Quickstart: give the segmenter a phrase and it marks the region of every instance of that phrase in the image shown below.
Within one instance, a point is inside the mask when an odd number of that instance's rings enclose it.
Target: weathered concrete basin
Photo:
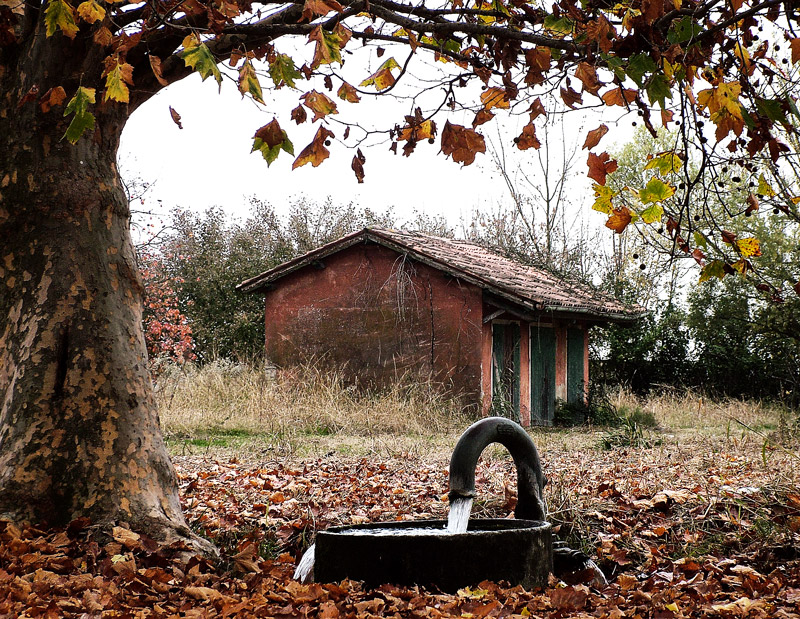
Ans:
[[[467,532],[450,534],[446,530],[447,522],[443,520],[427,520],[373,524],[345,527],[335,527],[317,533],[314,581],[331,582],[347,578],[364,581],[367,587],[388,583],[400,585],[420,585],[449,592],[487,580],[504,581],[530,589],[545,586],[552,568],[552,534],[549,522],[534,520],[470,519]]]

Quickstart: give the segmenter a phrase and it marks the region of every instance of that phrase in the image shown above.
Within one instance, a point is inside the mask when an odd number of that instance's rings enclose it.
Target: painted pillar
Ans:
[[[482,331],[481,354],[481,382],[482,414],[484,417],[488,415],[491,408],[492,398],[492,323],[483,323]]]
[[[530,408],[531,398],[531,385],[530,380],[531,376],[530,365],[530,324],[524,321],[520,321],[520,369],[519,373],[520,377],[520,424],[524,427],[529,427],[531,420],[531,412]]]
[[[588,403],[589,375],[589,326],[584,324],[584,373],[584,401],[587,405]]]
[[[567,331],[564,325],[554,321],[554,327],[556,334],[556,400],[567,401]]]

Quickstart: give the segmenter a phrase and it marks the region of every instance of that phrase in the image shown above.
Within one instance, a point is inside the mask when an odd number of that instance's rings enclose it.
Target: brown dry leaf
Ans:
[[[620,235],[631,221],[631,212],[627,207],[623,206],[614,209],[612,214],[604,225]]]
[[[190,597],[198,600],[207,601],[213,601],[223,597],[222,593],[212,588],[203,586],[187,586],[182,590]]]
[[[271,122],[257,130],[253,137],[260,139],[270,148],[281,145],[285,140],[283,131],[278,122],[274,117]]]
[[[800,37],[790,38],[791,60],[792,63],[796,63],[800,62]]]
[[[352,103],[356,103],[360,101],[360,98],[357,91],[353,86],[346,82],[343,82],[341,86],[337,92],[337,96],[341,99]]]
[[[141,537],[136,533],[124,527],[116,526],[112,528],[112,538],[121,544],[126,548],[131,549],[138,548],[141,544]]]
[[[526,150],[531,148],[538,149],[540,148],[541,144],[536,135],[535,126],[531,120],[523,129],[521,135],[516,138],[515,142],[520,150]]]
[[[328,139],[334,137],[334,134],[324,126],[320,126],[313,140],[300,154],[292,165],[292,170],[311,162],[313,167],[318,167],[323,161],[329,157],[330,153],[325,146]]]
[[[497,87],[491,87],[482,92],[480,96],[481,101],[483,104],[483,109],[487,111],[495,107],[499,109],[508,109],[510,104],[507,97],[507,93],[505,89]]]
[[[580,62],[575,72],[575,77],[582,82],[584,90],[596,95],[601,87],[605,84],[598,79],[595,67],[585,62]]]
[[[621,106],[625,107],[629,104],[635,101],[638,92],[634,89],[624,89],[620,87],[615,87],[615,88],[605,93],[601,97],[607,106]]]
[[[556,609],[562,611],[571,611],[583,609],[589,596],[589,590],[587,586],[583,585],[576,585],[574,586],[559,587],[550,591],[550,601],[552,606]]]
[[[560,90],[561,98],[570,108],[575,109],[577,104],[582,104],[582,95],[570,87],[566,88],[562,87]]]
[[[295,121],[297,125],[304,123],[307,119],[307,114],[305,110],[302,105],[300,105],[292,111],[290,115],[290,118]]]
[[[340,615],[339,611],[336,606],[334,602],[328,601],[320,605],[319,610],[318,619],[337,619]]]
[[[336,12],[341,13],[345,8],[336,0],[305,0],[301,17],[301,20],[312,21],[315,17],[324,16],[332,12]]]
[[[582,149],[590,149],[590,150],[596,146],[602,138],[609,130],[606,124],[602,124],[595,129],[588,132],[585,142]]]
[[[469,165],[474,162],[475,157],[478,152],[485,152],[486,149],[484,137],[475,131],[464,127],[460,125],[453,125],[448,120],[441,134],[441,151],[447,156],[451,156],[455,162],[465,165]]]
[[[494,118],[495,114],[485,109],[480,109],[476,114],[473,120],[472,125],[473,129],[480,125],[484,124]]]
[[[66,94],[64,88],[60,86],[49,89],[49,90],[44,93],[39,102],[41,111],[46,114],[53,107],[62,105],[66,98]]]
[[[606,185],[606,176],[616,170],[618,166],[617,161],[611,159],[609,154],[605,151],[599,155],[593,153],[589,153],[587,163],[589,169],[588,176],[602,186]]]
[[[363,183],[365,175],[363,164],[365,163],[365,157],[360,149],[358,149],[356,154],[353,158],[351,164],[351,168],[354,172],[356,176],[358,183]]]
[[[163,86],[167,86],[168,82],[163,78],[161,66],[161,59],[157,56],[151,54],[148,56],[151,69],[158,82]]]
[[[314,112],[314,116],[312,122],[319,120],[330,114],[338,114],[336,103],[326,95],[315,90],[312,90],[301,97],[305,105]]]
[[[179,129],[183,129],[181,121],[181,117],[179,113],[173,108],[170,105],[169,110],[170,114],[173,121],[178,127]]]

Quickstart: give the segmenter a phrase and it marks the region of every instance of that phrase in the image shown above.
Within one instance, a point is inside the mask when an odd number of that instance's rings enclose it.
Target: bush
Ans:
[[[620,422],[619,413],[611,401],[605,385],[598,382],[590,382],[586,401],[581,401],[569,403],[562,400],[557,400],[554,415],[554,426],[571,427],[585,423],[590,423],[602,426],[617,426]]]

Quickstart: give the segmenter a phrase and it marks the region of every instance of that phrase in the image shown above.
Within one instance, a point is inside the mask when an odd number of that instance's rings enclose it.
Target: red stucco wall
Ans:
[[[425,378],[429,376],[475,403],[479,403],[481,388],[482,295],[478,288],[422,264],[403,259],[401,255],[381,246],[359,244],[330,256],[323,261],[324,267],[307,266],[283,278],[265,296],[266,353],[269,360],[279,366],[286,367],[311,359],[345,371],[348,379],[362,385],[384,386],[406,373]]]

